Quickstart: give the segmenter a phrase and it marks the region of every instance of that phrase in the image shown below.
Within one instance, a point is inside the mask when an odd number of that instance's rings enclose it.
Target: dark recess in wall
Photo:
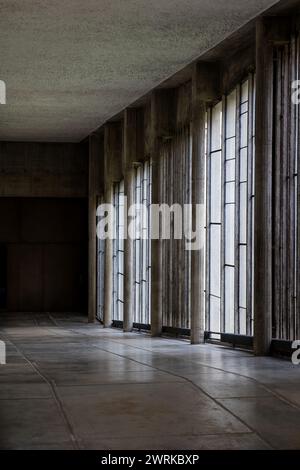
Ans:
[[[0,198],[0,244],[6,252],[5,306],[0,306],[2,310],[18,312],[87,312],[87,200],[83,198]]]

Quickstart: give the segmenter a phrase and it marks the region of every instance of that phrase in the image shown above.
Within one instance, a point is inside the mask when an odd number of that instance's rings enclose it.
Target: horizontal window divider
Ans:
[[[221,297],[211,293],[209,293],[209,297],[210,296],[214,298],[216,298],[220,300],[221,298]]]

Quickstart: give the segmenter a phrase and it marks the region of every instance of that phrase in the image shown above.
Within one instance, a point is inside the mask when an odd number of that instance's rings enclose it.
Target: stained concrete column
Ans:
[[[255,114],[256,118],[255,133],[255,211],[254,234],[254,352],[258,355],[269,355],[272,337],[272,272],[273,268],[272,253],[273,237],[272,233],[273,191],[273,82],[273,48],[275,44],[281,44],[288,36],[288,26],[286,19],[268,18],[259,18],[256,24],[256,97]]]
[[[273,103],[273,46],[267,36],[264,20],[263,18],[258,20],[256,28],[256,106],[255,112],[256,118],[255,141],[255,200],[254,267],[254,349],[256,354],[260,355],[269,354],[272,335],[272,234],[272,125]]]
[[[152,204],[162,204],[160,165],[160,145],[164,138],[168,137],[173,133],[176,116],[174,105],[174,94],[173,90],[159,90],[153,92],[151,96],[150,131],[150,150],[152,161]],[[162,241],[159,239],[151,239],[151,332],[152,336],[158,336],[162,334],[163,321],[162,314]],[[151,225],[154,226],[152,219]]]
[[[127,199],[127,211],[134,202],[134,196],[133,179],[134,173],[133,166],[133,162],[136,158],[136,144],[137,140],[136,131],[136,124],[137,114],[135,109],[126,109],[124,113],[123,140],[123,162],[124,184],[124,192]],[[131,221],[127,218],[125,222],[126,238],[124,242],[124,316],[123,327],[125,332],[132,331],[133,327],[134,312],[133,310],[134,288],[134,261],[133,242],[128,233],[128,228],[127,224]]]
[[[123,178],[122,171],[122,122],[113,122],[105,125],[104,128],[104,171],[105,203],[109,204],[113,204],[113,186],[115,182],[119,182]],[[107,238],[105,242],[105,264],[104,297],[104,327],[110,327],[112,323],[113,288],[113,241],[111,238]]]
[[[96,218],[97,196],[97,190],[96,192],[97,183],[96,179],[97,175],[96,171],[97,165],[96,166],[97,152],[96,139],[92,134],[89,138],[89,183],[88,192],[89,190],[88,199],[88,249],[88,322],[94,322],[96,318],[96,303],[97,299],[96,292],[97,266],[96,232]]]
[[[151,242],[151,332],[152,336],[159,336],[162,332],[162,264],[161,241],[152,239]],[[151,128],[150,143],[152,163],[152,204],[160,204],[161,200],[160,195],[160,180],[159,157],[158,134],[158,94],[154,92],[151,98]],[[150,225],[153,226],[153,220]]]
[[[192,80],[192,226],[193,230],[199,230],[199,242],[197,248],[191,251],[191,344],[204,343],[205,317],[205,227],[206,222],[205,217],[205,169],[206,165],[205,158],[205,128],[207,104],[216,97],[218,92],[219,78],[219,72],[217,67],[212,64],[199,63],[194,65]]]

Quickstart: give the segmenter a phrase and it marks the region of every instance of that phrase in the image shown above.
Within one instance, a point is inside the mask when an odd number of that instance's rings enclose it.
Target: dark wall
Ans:
[[[7,275],[6,284],[6,311],[52,311],[71,312],[86,311],[87,297],[87,199],[43,198],[0,198],[0,246],[6,248],[6,271]]]
[[[0,142],[0,196],[11,197],[86,197],[88,194],[88,146],[84,144],[60,143]]]

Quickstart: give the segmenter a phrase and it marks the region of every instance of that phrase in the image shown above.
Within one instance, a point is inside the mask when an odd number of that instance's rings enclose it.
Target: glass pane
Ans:
[[[234,265],[235,263],[234,259],[235,249],[235,205],[226,205],[225,208],[225,264],[229,264]]]
[[[220,227],[219,225],[211,225],[210,230],[210,293],[220,297],[220,252],[221,248]]]
[[[222,102],[219,102],[217,105],[212,108],[211,125],[211,151],[219,150],[221,147],[221,136],[222,114]]]
[[[247,146],[248,142],[248,113],[241,115],[240,120],[240,147],[244,147]]]
[[[209,327],[210,331],[216,332],[220,332],[220,299],[212,296],[210,298],[210,323]]]
[[[236,130],[235,132],[236,126],[236,90],[234,90],[231,94],[227,96],[226,103],[226,138],[231,137],[236,135]]]
[[[235,271],[234,267],[230,267],[226,266],[225,269],[225,332],[234,333],[234,277]]]
[[[225,183],[225,202],[228,203],[234,203],[235,201],[235,182],[227,182],[229,183]]]
[[[231,138],[227,140],[226,141],[226,159],[230,159],[235,158],[235,150],[236,140],[235,138]]]
[[[247,157],[248,151],[247,147],[240,149],[240,181],[247,181]]]
[[[211,173],[210,194],[210,216],[211,222],[218,223],[221,221],[221,152],[218,152],[211,155],[211,165],[210,169]]]
[[[240,183],[240,234],[239,239],[240,237],[240,243],[247,243],[247,183]]]
[[[239,268],[239,307],[247,308],[246,307],[246,279],[247,267],[246,263],[247,251],[247,247],[245,246],[240,246],[239,253],[240,251]]]
[[[248,92],[249,84],[247,79],[242,85],[241,88],[241,103],[248,101]]]
[[[226,170],[225,171],[225,181],[234,181],[235,179],[235,159],[231,160],[229,160],[225,162],[225,166]]]
[[[246,334],[246,309],[240,308],[239,311],[239,334],[247,335]]]

